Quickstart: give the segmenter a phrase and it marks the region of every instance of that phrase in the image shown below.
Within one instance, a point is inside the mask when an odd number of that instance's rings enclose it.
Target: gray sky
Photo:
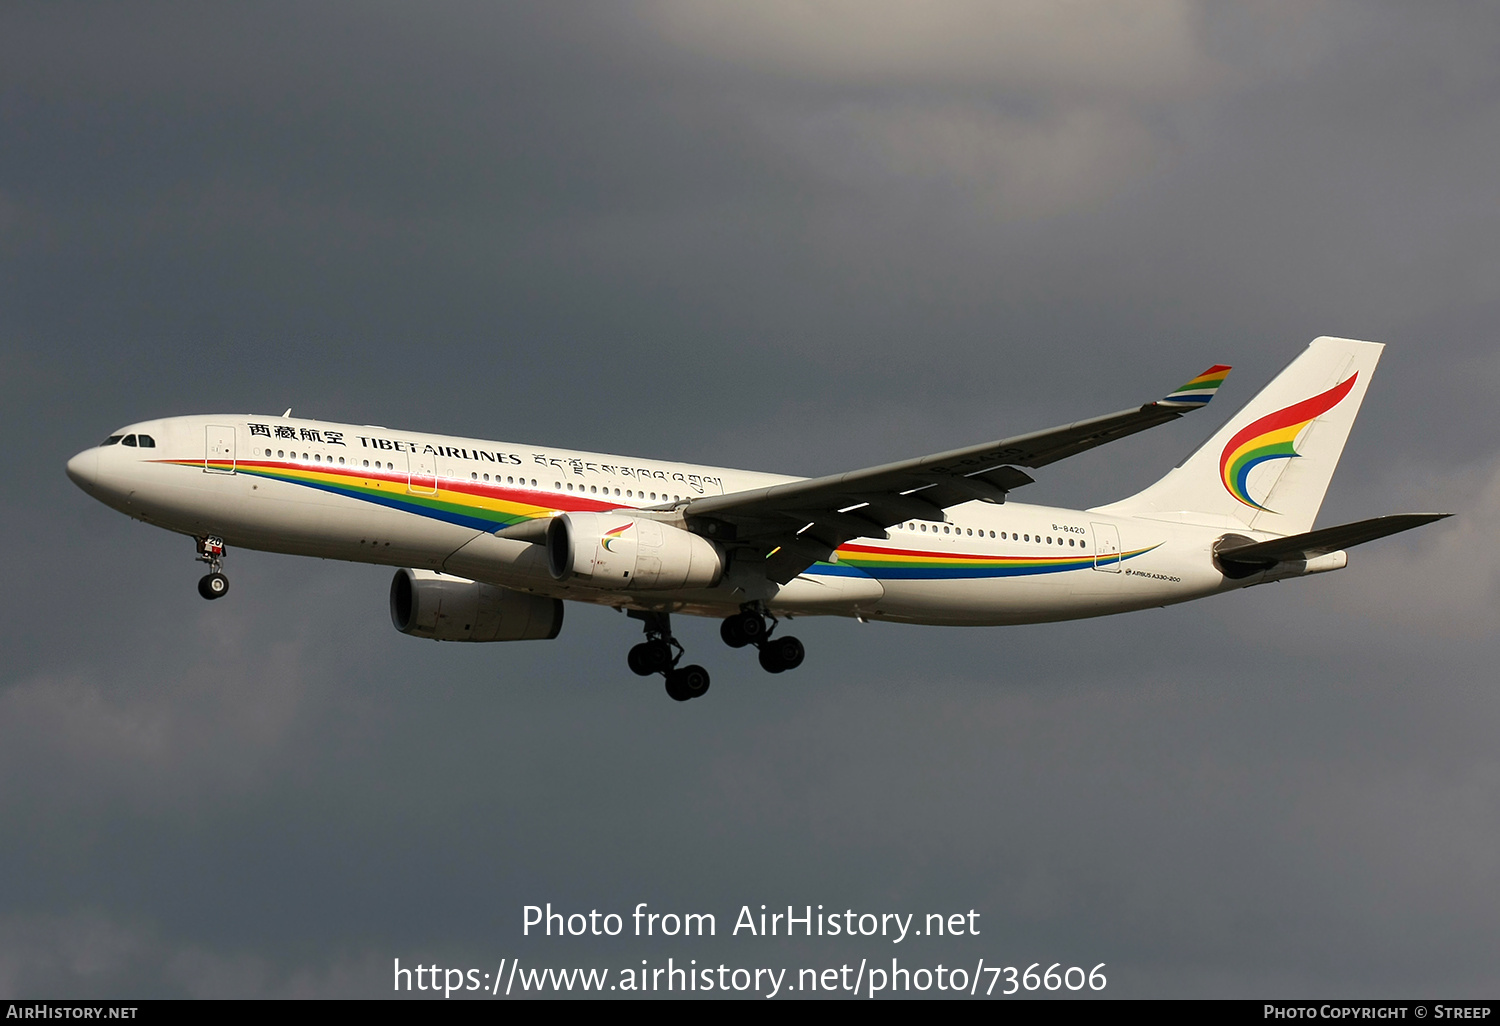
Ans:
[[[0,995],[384,995],[392,958],[488,968],[502,957],[619,967],[672,957],[796,968],[899,955],[905,963],[1107,963],[1115,996],[1489,995],[1500,985],[1500,759],[1495,752],[1500,453],[1496,443],[1500,253],[1500,11],[1477,5],[767,2],[735,6],[666,1],[631,5],[22,5],[0,10],[0,406],[14,473],[0,498],[11,549],[0,631]],[[1086,506],[1123,495],[1160,475],[1319,333],[1390,343],[1319,523],[1400,511],[1455,510],[1456,519],[1355,551],[1347,571],[1181,607],[1061,626],[972,630],[803,620],[804,667],[774,678],[691,619],[678,632],[715,678],[709,698],[680,707],[624,668],[636,625],[611,612],[575,607],[555,643],[444,647],[395,634],[385,610],[389,570],[232,552],[230,598],[202,603],[189,541],[127,520],[72,488],[62,462],[123,422],[189,412],[260,410],[796,473],[827,473],[1107,412],[1152,397],[1217,360],[1237,366],[1214,410],[1047,469],[1025,500]],[[726,929],[742,903],[906,912],[980,910],[981,938],[916,943],[522,941],[521,906],[548,901],[566,909],[713,911]]]

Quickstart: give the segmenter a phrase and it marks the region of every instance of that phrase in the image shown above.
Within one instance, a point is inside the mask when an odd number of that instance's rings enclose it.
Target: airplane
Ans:
[[[388,603],[395,629],[424,639],[477,642],[553,639],[560,633],[566,600],[611,606],[641,621],[645,638],[629,650],[627,664],[638,676],[662,675],[669,697],[684,702],[709,690],[708,670],[689,663],[671,628],[671,613],[718,618],[722,640],[733,648],[753,647],[770,674],[795,669],[805,658],[801,640],[777,631],[783,619],[822,614],[918,624],[985,626],[1052,622],[1157,607],[1345,567],[1349,547],[1432,522],[1450,514],[1394,514],[1315,530],[1314,521],[1382,351],[1380,343],[1321,336],[1181,464],[1144,490],[1114,502],[1078,511],[1009,501],[1010,492],[1034,482],[1027,472],[1193,412],[1209,404],[1231,368],[1217,364],[1162,398],[1106,416],[912,459],[813,479],[297,418],[235,414],[172,417],[127,425],[67,461],[67,474],[87,494],[135,519],[192,537],[208,572],[198,584],[203,598],[218,600],[228,592],[222,566],[228,546],[395,566]]]

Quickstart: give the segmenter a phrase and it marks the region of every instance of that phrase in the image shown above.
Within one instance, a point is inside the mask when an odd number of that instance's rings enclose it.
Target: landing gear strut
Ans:
[[[805,656],[805,650],[799,639],[789,636],[771,638],[778,621],[758,603],[744,605],[740,611],[724,619],[721,624],[721,637],[728,646],[738,648],[753,644],[759,651],[759,663],[769,673],[780,673],[800,666]]]
[[[684,648],[671,634],[669,614],[665,613],[630,611],[629,616],[643,621],[646,640],[630,649],[627,660],[631,670],[642,677],[660,672],[664,676],[666,693],[676,701],[686,701],[706,693],[710,684],[709,674],[704,667],[694,664],[678,668],[678,664],[685,654]]]
[[[216,536],[198,537],[197,542],[198,551],[197,560],[208,564],[210,572],[198,581],[198,592],[204,598],[210,600],[219,598],[226,594],[229,586],[228,578],[221,572],[223,558],[226,551],[223,539]]]

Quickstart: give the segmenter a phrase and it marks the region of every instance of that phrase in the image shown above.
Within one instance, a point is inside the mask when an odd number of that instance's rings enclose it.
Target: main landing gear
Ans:
[[[628,615],[643,622],[646,640],[630,648],[627,660],[631,670],[642,677],[660,673],[664,677],[667,694],[677,702],[701,696],[709,689],[709,674],[701,665],[678,666],[686,653],[683,647],[672,635],[668,613],[632,611]],[[739,612],[724,619],[721,624],[721,637],[730,647],[741,648],[752,645],[758,649],[760,666],[768,672],[779,673],[796,668],[804,661],[805,649],[797,638],[789,636],[771,637],[778,620],[758,604],[746,604]]]
[[[646,640],[630,649],[627,660],[631,670],[642,677],[661,672],[665,680],[665,689],[670,698],[680,702],[701,696],[709,689],[710,676],[704,667],[694,664],[678,668],[678,664],[685,654],[684,647],[671,635],[669,614],[663,613],[630,611],[629,616],[643,621]]]
[[[199,594],[205,599],[212,600],[220,598],[227,593],[229,585],[227,577],[221,572],[222,560],[225,555],[225,545],[223,539],[215,536],[197,538],[198,553],[197,560],[208,564],[210,572],[199,580],[198,585]]]
[[[722,640],[731,647],[738,648],[753,644],[759,651],[759,663],[769,673],[779,673],[795,668],[801,664],[805,656],[805,650],[800,640],[792,636],[770,637],[778,621],[761,607],[753,604],[742,607],[741,611],[723,619],[720,631]]]

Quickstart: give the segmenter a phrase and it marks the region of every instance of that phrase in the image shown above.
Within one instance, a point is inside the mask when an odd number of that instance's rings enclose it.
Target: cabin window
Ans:
[[[1082,549],[1086,548],[1086,544],[1083,540],[1079,540],[1078,547]]]
[[[1070,538],[1068,541],[1069,547],[1074,547],[1076,543],[1074,539]]]
[[[366,468],[370,467],[369,466],[369,462],[370,461],[367,460],[363,461],[363,466]],[[268,454],[269,456],[269,452],[268,450]]]
[[[320,454],[314,454],[313,458],[315,462],[321,462]]]
[[[990,531],[989,532],[989,537],[993,540],[996,536],[996,532],[992,530]]]
[[[479,476],[477,472],[473,472],[471,475],[471,480],[478,480]]]
[[[1024,540],[1029,542],[1030,538],[1029,534],[1025,534],[1027,535],[1024,535]]]
[[[268,457],[272,456],[272,450],[266,449],[264,452],[265,456]]]
[[[111,435],[105,439],[101,444],[100,442],[101,447],[115,445],[120,443],[124,435]]]
[[[573,491],[573,483],[569,482],[566,487],[569,492]]]
[[[923,523],[920,528],[921,531],[925,533],[927,531],[927,527],[926,523]]]
[[[285,454],[283,450],[277,450],[277,458],[284,458]]]
[[[341,456],[342,457],[339,457],[338,461],[340,465],[344,465],[345,461],[345,458]]]
[[[125,436],[121,443],[127,446],[134,447],[137,445],[137,436],[133,434]]]

